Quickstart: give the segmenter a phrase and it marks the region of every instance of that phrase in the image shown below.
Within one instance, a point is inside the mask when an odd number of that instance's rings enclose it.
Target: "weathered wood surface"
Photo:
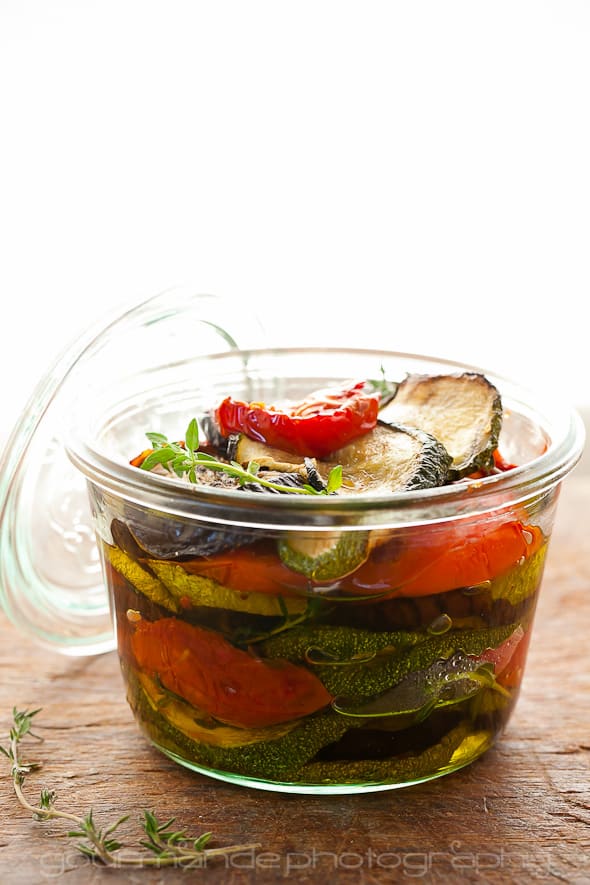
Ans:
[[[43,707],[40,721],[46,741],[29,752],[44,760],[43,770],[27,780],[28,794],[35,800],[44,785],[55,789],[64,808],[84,810],[93,807],[97,819],[109,822],[127,810],[131,815],[122,832],[132,837],[143,808],[153,808],[193,832],[213,830],[217,844],[257,841],[261,849],[211,864],[206,871],[139,871],[105,870],[76,853],[61,822],[35,822],[14,800],[6,762],[0,782],[0,882],[11,885],[56,881],[72,883],[178,883],[206,878],[208,883],[297,882],[331,880],[366,883],[410,880],[451,883],[486,882],[530,883],[536,881],[590,883],[590,531],[588,525],[590,477],[574,474],[564,485],[521,700],[503,738],[485,758],[460,773],[411,789],[356,796],[318,798],[285,796],[228,786],[188,772],[159,755],[141,738],[125,702],[116,656],[71,661],[36,648],[0,616],[0,742],[9,729],[12,707]]]

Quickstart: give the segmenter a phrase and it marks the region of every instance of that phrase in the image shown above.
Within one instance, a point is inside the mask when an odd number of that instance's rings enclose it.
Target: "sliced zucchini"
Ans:
[[[227,587],[212,579],[201,575],[187,573],[182,566],[170,562],[151,560],[148,564],[172,598],[179,604],[181,599],[188,599],[192,605],[269,616],[279,616],[300,614],[305,610],[307,603],[306,598],[290,597],[281,597],[259,592],[239,592]]]
[[[497,446],[502,423],[502,401],[497,389],[483,374],[466,372],[446,375],[408,375],[399,385],[394,399],[383,411],[381,419],[417,428],[431,434],[442,443],[452,457],[451,478],[455,479],[480,469],[486,471],[493,467],[493,453]]]
[[[415,631],[375,631],[356,627],[336,626],[329,624],[303,624],[273,635],[262,641],[260,647],[265,658],[282,658],[293,662],[308,661],[313,652],[318,653],[325,664],[330,661],[352,665],[379,656],[399,656],[429,639],[428,635]]]
[[[369,531],[345,532],[325,536],[320,534],[316,537],[305,536],[301,537],[296,534],[290,534],[278,541],[278,552],[281,559],[286,566],[312,580],[320,582],[333,581],[353,572],[367,559],[369,552]]]
[[[257,592],[239,592],[227,587],[212,579],[199,575],[187,573],[181,565],[161,560],[146,560],[143,567],[126,553],[118,548],[104,545],[105,553],[114,569],[122,575],[140,593],[159,605],[175,613],[180,612],[187,599],[190,605],[266,616],[279,617],[305,612],[307,602],[304,598],[275,596]]]
[[[269,737],[265,740],[249,741],[249,731],[245,731],[243,743],[238,744],[226,734],[218,745],[205,740],[201,732],[196,732],[192,724],[186,732],[186,719],[175,710],[171,717],[169,708],[161,711],[156,701],[149,695],[133,672],[129,670],[127,674],[129,703],[137,718],[155,743],[181,756],[213,769],[241,774],[250,777],[281,781],[293,780],[301,767],[313,759],[322,748],[340,739],[356,721],[339,716],[330,710],[286,725],[285,732],[280,737],[274,732],[275,726],[266,730]]]
[[[546,542],[537,551],[516,567],[511,569],[505,574],[493,580],[490,585],[489,592],[492,600],[506,600],[513,606],[518,605],[535,593],[539,586],[544,569],[547,546]]]
[[[473,758],[491,743],[491,735],[486,731],[472,733],[472,726],[464,722],[453,728],[438,741],[420,752],[382,759],[336,760],[318,759],[303,766],[298,775],[299,782],[303,784],[350,783],[412,783],[432,776],[433,772],[442,772],[463,756],[463,747],[469,739],[470,745],[470,754],[464,758]]]
[[[152,574],[143,568],[123,550],[104,544],[105,554],[115,570],[127,580],[138,592],[157,604],[175,613],[180,610],[179,602],[161,582]]]
[[[319,464],[320,473],[327,475],[332,467],[339,464],[343,471],[342,492],[375,494],[434,487],[442,485],[447,481],[451,459],[443,444],[430,434],[416,428],[387,423],[380,421],[374,429],[333,454],[331,463]]]

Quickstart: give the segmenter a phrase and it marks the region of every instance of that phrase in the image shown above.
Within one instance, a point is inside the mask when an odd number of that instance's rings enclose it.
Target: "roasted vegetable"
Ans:
[[[410,427],[379,422],[374,430],[334,453],[329,464],[318,466],[322,473],[335,464],[341,465],[343,474],[343,492],[380,494],[440,486],[446,482],[451,458],[443,445],[429,433]]]
[[[352,665],[374,660],[377,655],[399,656],[428,639],[428,634],[406,631],[374,631],[351,627],[339,627],[328,624],[322,625],[297,626],[263,641],[260,647],[266,657],[283,657],[292,661],[307,661],[316,665]]]
[[[497,447],[502,421],[502,405],[499,391],[482,374],[465,372],[461,373],[435,376],[410,374],[399,384],[394,400],[381,412],[380,419],[418,428],[431,434],[442,443],[451,456],[451,477],[456,479],[477,470],[489,471],[494,467],[493,454]]]
[[[460,703],[476,694],[484,687],[493,688],[509,698],[509,693],[501,686],[496,683],[496,678],[505,670],[524,636],[524,630],[519,626],[496,648],[488,648],[478,655],[469,655],[459,649],[449,657],[436,659],[423,669],[413,671],[392,687],[374,697],[359,703],[348,702],[346,698],[333,702],[333,709],[344,715],[364,718],[398,718],[406,728],[410,721],[420,721],[435,709]]]
[[[314,392],[302,401],[284,409],[277,408],[257,402],[247,403],[226,397],[215,411],[215,419],[222,435],[227,436],[233,433],[240,432],[255,440],[305,456],[324,457],[373,428],[377,420],[379,408],[379,395],[369,388],[364,380],[342,387]]]
[[[374,698],[364,699],[360,702],[350,701],[346,698],[338,699],[334,702],[334,709],[342,715],[352,717],[397,719],[396,723],[389,721],[389,727],[396,726],[406,728],[411,724],[422,720],[436,708],[462,702],[480,691],[483,686],[493,685],[492,665],[481,665],[458,651],[446,660],[433,662],[428,668],[410,673],[401,682]]]
[[[245,467],[254,462],[261,471],[261,476],[272,476],[277,472],[283,472],[282,475],[296,476],[300,484],[307,483],[316,491],[321,492],[326,490],[327,484],[319,473],[316,459],[291,453],[248,438],[245,434],[235,434],[228,438],[226,450],[229,460],[234,461]]]
[[[305,463],[305,457],[285,450],[270,446],[263,442],[251,439],[243,433],[237,433],[228,438],[226,451],[228,459],[244,466],[254,461],[263,470],[281,471],[295,473],[307,479],[307,471]]]
[[[115,571],[120,575],[142,595],[158,605],[176,613],[180,610],[179,600],[168,590],[154,574],[143,568],[130,556],[124,551],[115,546],[105,544],[102,549],[105,557]]]
[[[389,594],[385,599],[375,600],[369,596],[366,604],[358,601],[351,605],[338,606],[331,615],[331,623],[362,630],[389,631],[416,631],[423,627],[431,632],[447,625],[460,629],[485,628],[490,624],[516,623],[521,617],[528,625],[541,580],[547,548],[544,541],[537,550],[515,564],[513,568],[501,575],[474,585],[468,584],[446,592],[410,595]]]
[[[289,568],[316,582],[325,582],[339,579],[354,571],[367,559],[369,552],[369,532],[362,531],[324,535],[320,533],[313,537],[300,535],[296,533],[288,534],[277,541],[278,551],[281,561]]]
[[[465,525],[449,523],[439,528],[431,526],[425,536],[424,529],[404,533],[403,548],[396,537],[376,549],[368,561],[341,582],[341,588],[357,594],[370,594],[379,589],[384,595],[389,587],[395,596],[419,596],[441,593],[461,587],[475,587],[514,570],[509,582],[520,582],[518,569],[544,545],[545,539],[539,527],[524,524],[518,520],[507,518],[506,522],[488,526],[483,522]],[[515,594],[529,593],[534,585],[528,572],[526,582],[521,588],[512,590]],[[537,583],[540,573],[535,567],[534,579]],[[511,590],[500,591],[509,597]]]
[[[114,518],[111,523],[111,532],[114,542],[134,558],[141,559],[145,557],[180,561],[198,556],[210,556],[224,551],[253,543],[256,537],[252,532],[212,527],[174,518],[167,514],[159,514],[152,511],[148,517],[144,512],[142,520],[131,514],[126,517],[126,521]]]
[[[352,656],[338,667],[320,657],[312,659],[313,669],[333,698],[362,699],[371,698],[388,690],[399,683],[411,673],[431,667],[437,661],[447,659],[459,651],[466,655],[480,656],[489,648],[496,648],[515,632],[519,625],[508,625],[487,630],[451,630],[441,636],[425,636],[423,641],[409,647],[384,646],[369,664]],[[268,657],[277,657],[295,662],[309,657],[309,647],[318,650],[318,637],[306,626],[294,628],[261,643],[262,652]],[[350,631],[345,628],[333,628],[330,645],[333,655],[341,643],[344,649]],[[376,633],[375,643],[382,641]]]
[[[475,733],[465,723],[461,723],[446,734],[436,743],[421,752],[383,759],[342,760],[334,761],[320,760],[311,762],[303,767],[299,774],[300,782],[305,784],[338,783],[415,783],[426,777],[431,777],[435,773],[459,767],[467,761],[482,752],[482,748],[491,743],[491,735],[486,729]],[[461,751],[463,743],[468,743],[469,750],[463,755]]]
[[[199,719],[199,711],[176,695],[166,690],[158,680],[152,678],[141,672],[137,672],[136,676],[143,690],[159,711],[173,727],[180,729],[191,740],[203,742],[211,746],[226,748],[237,748],[266,741],[274,740],[282,737],[298,725],[298,720],[260,728],[248,728],[238,727],[214,721],[204,713]]]
[[[338,783],[361,783],[418,780],[450,765],[465,740],[469,738],[471,751],[476,752],[477,744],[472,728],[465,721],[451,729],[435,743],[420,752],[392,758],[328,761],[319,757],[323,748],[338,745],[338,740],[361,723],[328,711],[287,726],[284,734],[277,734],[276,729],[265,729],[266,740],[262,740],[262,732],[242,731],[242,738],[234,731],[230,737],[228,727],[223,727],[223,735],[219,735],[214,727],[208,733],[191,719],[189,709],[180,701],[169,698],[163,703],[162,693],[154,683],[129,672],[129,701],[135,714],[156,744],[174,754],[210,769],[258,779],[307,784]],[[481,731],[480,742],[491,742],[490,734]]]
[[[319,710],[330,703],[330,696],[318,678],[306,668],[278,660],[267,662],[234,646],[216,632],[191,625],[172,616],[153,622],[138,620],[131,638],[131,648],[137,664],[150,678],[157,678],[163,686],[209,716],[228,725],[257,728],[288,722]]]
[[[343,483],[341,493],[365,493],[380,494],[442,485],[446,482],[451,459],[443,446],[429,434],[414,428],[397,426],[379,421],[375,428],[332,455],[329,461],[304,458],[250,439],[243,435],[234,438],[232,457],[244,466],[253,460],[263,469],[290,471],[301,476],[317,490],[321,489],[322,476],[326,480],[331,470],[339,464],[342,468]]]
[[[281,597],[263,593],[236,591],[210,578],[201,575],[189,573],[180,565],[168,562],[153,560],[147,563],[150,569],[159,579],[177,605],[186,608],[190,606],[198,607],[219,608],[231,611],[277,617],[301,613],[306,609],[306,598]]]
[[[173,701],[162,710],[159,706],[159,695],[151,696],[142,685],[133,672],[129,672],[129,700],[134,713],[157,744],[194,762],[212,769],[235,773],[254,778],[280,780],[295,780],[301,767],[314,758],[321,748],[339,739],[351,727],[349,721],[329,710],[298,721],[283,734],[277,737],[276,727],[265,729],[268,739],[251,741],[252,729],[245,730],[243,744],[218,744],[213,728],[210,743],[199,733],[197,741],[193,730],[185,731],[183,718],[179,712],[174,713]]]

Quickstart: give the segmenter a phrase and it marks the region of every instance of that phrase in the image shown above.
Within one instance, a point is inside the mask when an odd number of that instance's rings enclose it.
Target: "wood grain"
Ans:
[[[213,830],[216,844],[259,842],[262,848],[210,865],[205,872],[105,870],[77,854],[61,822],[36,822],[15,803],[6,764],[0,782],[0,882],[12,885],[57,881],[71,883],[181,883],[206,875],[208,883],[310,882],[325,879],[365,883],[413,880],[451,883],[556,881],[590,883],[590,674],[588,642],[590,623],[590,535],[587,518],[590,495],[590,477],[575,474],[564,483],[521,699],[504,736],[486,756],[469,768],[429,784],[408,789],[356,796],[314,798],[282,795],[229,786],[183,770],[152,749],[140,735],[126,703],[116,655],[74,661],[37,648],[0,615],[0,739],[3,744],[10,725],[12,707],[42,707],[43,745],[31,745],[30,754],[43,760],[43,770],[27,780],[27,792],[34,801],[43,786],[56,789],[62,807],[80,811],[92,807],[98,820],[108,823],[126,811],[132,815],[121,831],[133,841],[143,808],[153,808],[193,832]]]

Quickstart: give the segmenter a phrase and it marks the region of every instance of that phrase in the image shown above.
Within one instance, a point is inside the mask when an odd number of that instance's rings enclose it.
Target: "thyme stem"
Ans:
[[[42,768],[42,763],[23,761],[20,757],[20,744],[27,735],[41,742],[43,738],[31,732],[32,720],[41,710],[19,711],[13,708],[13,725],[10,730],[8,748],[0,745],[0,751],[11,760],[11,773],[14,792],[21,807],[32,814],[35,820],[44,821],[52,819],[63,820],[75,825],[77,829],[68,833],[69,837],[81,837],[91,844],[81,843],[76,846],[83,855],[100,861],[103,865],[112,867],[159,868],[174,866],[204,867],[209,860],[260,848],[258,843],[237,844],[216,848],[206,847],[211,835],[207,832],[196,838],[188,837],[185,831],[173,831],[169,829],[175,818],[161,824],[153,812],[145,810],[142,827],[147,840],[140,841],[140,845],[149,850],[151,854],[143,853],[139,856],[127,857],[118,850],[125,846],[112,836],[115,830],[128,819],[128,815],[122,816],[114,823],[103,829],[96,827],[92,810],[83,816],[59,809],[55,806],[56,794],[48,789],[42,789],[38,805],[34,805],[26,798],[23,788],[27,775]]]
[[[240,485],[251,483],[283,493],[313,495],[324,495],[339,489],[342,483],[342,468],[338,465],[331,469],[325,490],[319,491],[308,483],[298,486],[286,485],[266,479],[259,473],[259,465],[252,461],[245,468],[236,461],[221,461],[209,454],[199,450],[199,431],[197,419],[193,418],[188,425],[185,436],[185,442],[171,442],[164,434],[150,432],[146,434],[154,448],[141,459],[133,459],[141,469],[148,471],[159,465],[180,478],[186,476],[191,483],[198,484],[197,469],[203,468],[224,473],[237,479]]]

